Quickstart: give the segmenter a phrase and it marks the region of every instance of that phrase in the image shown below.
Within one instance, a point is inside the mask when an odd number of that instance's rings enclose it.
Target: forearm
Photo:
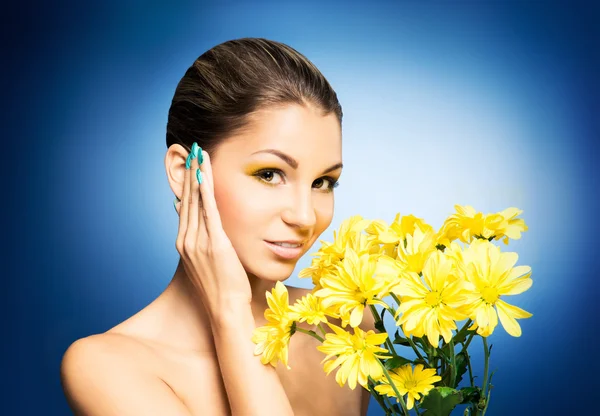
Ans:
[[[293,415],[293,410],[274,367],[262,364],[259,356],[254,355],[255,344],[251,340],[253,332],[256,326],[250,305],[238,308],[212,321],[212,325],[214,340],[222,376],[231,407],[232,415],[254,415],[258,416],[275,415]]]

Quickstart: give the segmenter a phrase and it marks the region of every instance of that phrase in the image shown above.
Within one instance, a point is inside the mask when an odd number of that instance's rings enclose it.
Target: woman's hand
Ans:
[[[182,196],[178,211],[180,219],[176,247],[181,257],[187,276],[195,288],[212,321],[220,315],[239,306],[249,307],[252,297],[251,289],[247,275],[231,243],[222,226],[214,195],[214,184],[209,154],[201,150],[195,142],[192,151],[201,152],[197,158],[192,159],[190,169],[186,169]],[[201,184],[198,183],[197,172],[199,165],[198,159],[200,159]]]
[[[251,308],[251,288],[245,271],[229,239],[223,229],[215,201],[212,171],[208,154],[202,151],[200,158],[204,159],[201,165],[202,181],[200,187],[196,178],[198,163],[196,157],[192,160],[190,169],[185,172],[184,189],[179,208],[180,221],[176,247],[181,256],[186,273],[199,295],[210,317],[221,374],[233,415],[253,415],[270,416],[293,415],[292,407],[275,369],[262,364],[259,358],[254,355],[255,344],[250,340],[256,327]],[[231,314],[239,319],[228,319]]]

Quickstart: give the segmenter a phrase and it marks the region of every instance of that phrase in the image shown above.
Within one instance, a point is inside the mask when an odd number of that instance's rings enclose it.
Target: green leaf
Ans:
[[[423,416],[448,416],[457,405],[461,403],[462,399],[462,393],[452,388],[446,387],[436,387],[430,391],[428,395],[423,398],[421,402],[421,408],[426,410],[423,414]]]
[[[368,388],[371,394],[379,404],[383,410],[384,409],[386,411],[386,415],[391,414],[390,409],[387,408],[386,404],[383,399],[383,396],[378,392],[374,389],[374,386],[378,384],[369,376],[368,377]]]
[[[385,325],[384,327],[384,322],[381,320],[377,320],[374,325],[377,330],[381,333],[386,332]]]
[[[459,390],[462,394],[463,396],[462,404],[468,403],[472,403],[476,404],[480,401],[482,391],[480,387],[465,387]]]
[[[454,342],[456,346],[458,344],[460,343],[464,343],[466,340],[467,336],[474,332],[473,330],[469,331],[467,326],[464,331],[460,331],[455,334],[453,338],[454,338]]]
[[[412,363],[412,361],[400,356],[397,356],[392,358],[385,361],[384,365],[387,370],[392,370],[397,368],[403,365]]]
[[[413,336],[413,340],[415,344],[420,346],[423,350],[427,350],[428,347],[430,347],[430,344],[422,338]]]
[[[455,386],[459,386],[458,385],[462,379],[462,376],[466,373],[467,369],[467,363],[466,352],[462,351],[463,352],[458,353],[455,358],[456,364],[456,375]]]
[[[393,342],[393,344],[397,344],[405,346],[410,346],[408,339],[399,335],[399,331],[397,330],[395,334],[395,338]]]

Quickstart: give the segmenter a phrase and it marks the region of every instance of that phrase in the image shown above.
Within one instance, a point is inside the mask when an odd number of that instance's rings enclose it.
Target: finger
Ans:
[[[201,167],[201,171],[205,179],[200,186],[201,190],[205,214],[204,217],[208,234],[211,239],[212,240],[219,237],[223,231],[220,215],[217,208],[214,193],[214,185],[211,162],[208,153],[203,152],[204,161]]]
[[[181,200],[179,203],[179,227],[177,239],[177,248],[181,255],[182,254],[183,246],[188,225],[189,201],[190,196],[189,187],[190,189],[189,182],[190,177],[188,168],[186,169],[184,175],[184,183],[183,183]]]
[[[205,151],[201,150],[199,154],[198,159],[203,161],[203,163],[199,165],[200,172],[194,176],[194,182],[198,185],[199,193],[198,231],[197,234],[198,247],[208,247],[208,242],[209,236],[206,224],[206,216],[204,199],[203,190],[206,185],[206,181],[207,181],[205,173],[203,171],[203,166],[205,158],[207,154]],[[200,180],[200,184],[198,184],[198,177]]]
[[[189,202],[188,227],[186,235],[186,241],[196,243],[198,231],[199,198],[200,194],[198,183],[196,177],[196,172],[199,166],[197,157],[191,160],[191,167],[188,172],[189,188],[190,197]]]

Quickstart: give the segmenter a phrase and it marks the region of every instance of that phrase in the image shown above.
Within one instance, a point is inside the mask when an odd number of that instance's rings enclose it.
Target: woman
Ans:
[[[292,369],[263,365],[254,353],[253,330],[265,324],[266,292],[289,277],[301,255],[305,254],[332,222],[334,203],[333,190],[342,172],[341,130],[342,110],[332,87],[312,63],[289,46],[265,39],[247,38],[221,43],[196,59],[177,86],[168,116],[165,166],[170,185],[177,198],[176,208],[180,219],[176,247],[181,257],[172,281],[161,295],[141,311],[106,332],[77,340],[66,351],[60,368],[64,392],[74,413],[80,415],[313,415],[365,415],[370,396],[366,390],[342,388],[334,381],[334,374],[326,375],[320,362],[325,356],[315,348],[318,342],[305,334],[294,335],[290,341],[289,362]],[[288,287],[291,303],[308,292],[304,289]],[[373,323],[366,319],[361,328],[372,329]],[[307,324],[299,324],[308,329],[316,329]]]

